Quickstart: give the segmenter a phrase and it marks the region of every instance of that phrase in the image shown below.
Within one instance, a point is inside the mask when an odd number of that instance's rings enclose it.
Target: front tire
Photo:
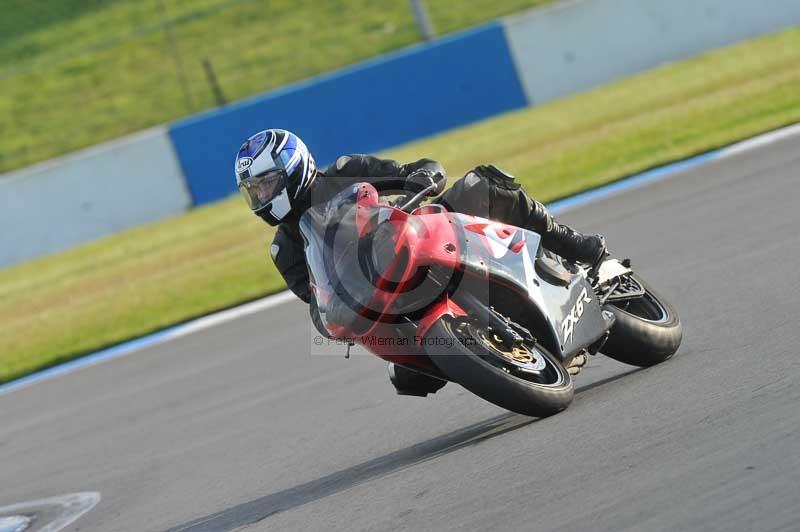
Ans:
[[[467,319],[445,316],[436,322],[425,337],[426,352],[438,369],[450,379],[482,398],[498,406],[517,413],[534,417],[546,417],[557,413],[568,407],[573,398],[574,391],[571,377],[560,362],[542,346],[521,344],[504,353],[487,335]]]
[[[614,314],[616,320],[609,337],[601,350],[603,354],[626,364],[642,367],[649,367],[660,363],[670,358],[677,352],[682,340],[682,326],[677,312],[671,304],[641,279],[634,276],[630,279],[641,286],[645,292],[644,296],[627,301],[607,304],[603,309]]]

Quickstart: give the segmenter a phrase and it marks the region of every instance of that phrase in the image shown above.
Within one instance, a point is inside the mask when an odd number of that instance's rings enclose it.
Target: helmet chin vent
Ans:
[[[269,206],[272,215],[277,219],[281,220],[287,216],[292,208],[287,189],[285,187],[280,194],[274,198]]]
[[[277,225],[282,222],[287,215],[291,212],[291,205],[287,189],[285,187],[281,193],[277,196],[268,204],[263,208],[257,211],[255,213],[271,225]]]

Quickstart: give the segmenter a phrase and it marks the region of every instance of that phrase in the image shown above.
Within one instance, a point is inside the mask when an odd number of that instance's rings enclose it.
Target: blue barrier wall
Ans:
[[[273,127],[289,129],[301,136],[321,165],[329,163],[341,154],[376,151],[525,106],[527,101],[501,25],[495,23],[429,44],[421,45],[227,107],[173,124],[170,133],[195,204],[204,204],[224,197],[236,191],[233,168],[235,152],[247,137],[258,130]]]

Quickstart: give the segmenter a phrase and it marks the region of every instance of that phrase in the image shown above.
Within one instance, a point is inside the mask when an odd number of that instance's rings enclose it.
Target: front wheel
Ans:
[[[572,401],[574,392],[571,377],[558,360],[539,344],[529,345],[521,342],[510,348],[503,346],[502,341],[485,328],[480,327],[468,319],[445,316],[434,324],[425,338],[425,350],[437,368],[450,379],[482,398],[498,406],[517,413],[534,417],[546,417],[564,410]]]
[[[627,364],[642,367],[648,367],[662,362],[670,358],[677,352],[682,340],[682,325],[674,307],[641,279],[632,275],[626,281],[631,284],[632,289],[645,292],[641,297],[607,304],[603,310],[613,313],[616,320],[609,337],[601,350],[605,355]]]

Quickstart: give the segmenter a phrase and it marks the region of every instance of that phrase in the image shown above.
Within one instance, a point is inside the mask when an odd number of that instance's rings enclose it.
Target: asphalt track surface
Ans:
[[[563,218],[579,227],[604,232],[618,255],[630,255],[639,271],[680,309],[685,327],[684,345],[674,360],[642,371],[597,356],[577,379],[577,398],[568,411],[541,421],[505,412],[451,384],[428,399],[395,397],[382,362],[372,356],[311,356],[311,334],[304,305],[292,303],[0,396],[0,506],[80,491],[100,491],[102,502],[67,530],[95,531],[372,530],[592,530],[799,530],[800,524],[800,365],[798,358],[800,291],[800,139],[793,137],[567,213]]]

